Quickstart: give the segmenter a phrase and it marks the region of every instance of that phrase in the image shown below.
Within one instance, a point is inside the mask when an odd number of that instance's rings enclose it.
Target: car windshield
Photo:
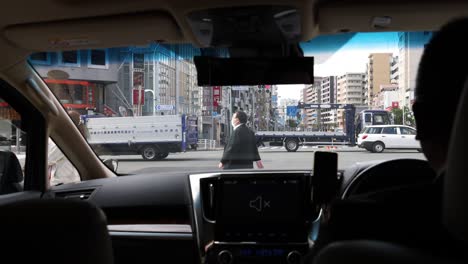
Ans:
[[[351,33],[321,36],[300,44],[305,56],[315,57],[314,84],[294,85],[215,86],[198,86],[194,57],[201,55],[229,57],[227,49],[200,49],[188,44],[149,44],[145,46],[113,47],[102,49],[33,53],[28,60],[68,112],[79,112],[84,135],[100,159],[114,158],[119,160],[118,174],[132,174],[144,172],[218,171],[225,146],[231,144],[234,133],[233,113],[240,110],[246,114],[245,125],[255,133],[255,142],[265,169],[311,170],[315,151],[333,151],[339,153],[339,168],[343,169],[355,163],[406,157],[424,159],[424,155],[418,152],[420,146],[413,136],[408,136],[386,143],[384,153],[373,153],[371,149],[362,148],[358,132],[377,133],[377,127],[366,131],[366,126],[400,124],[415,127],[411,106],[414,101],[414,92],[418,63],[425,45],[432,36],[433,32],[388,32],[384,33]]]

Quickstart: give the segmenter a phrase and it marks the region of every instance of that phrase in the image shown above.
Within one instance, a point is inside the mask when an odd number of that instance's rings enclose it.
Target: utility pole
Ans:
[[[211,129],[210,133],[211,135],[211,139],[215,139],[214,134],[214,119],[213,115],[214,109],[213,90],[213,86],[211,86],[210,89],[210,99],[211,97],[210,104],[210,108],[208,108],[212,110],[210,112],[211,118],[210,116],[211,122]]]
[[[402,120],[404,126],[405,124],[405,106],[403,106],[402,109]]]
[[[142,91],[142,87],[140,84],[138,87],[138,106],[139,116],[142,116],[142,106],[143,106],[141,101],[142,101],[143,98],[142,93],[143,89]]]
[[[254,90],[252,94],[252,101],[253,99],[252,107],[253,111],[252,109],[252,129],[255,133],[256,131],[255,123],[256,125],[255,118],[255,113],[257,112],[256,109],[256,88],[254,88]]]

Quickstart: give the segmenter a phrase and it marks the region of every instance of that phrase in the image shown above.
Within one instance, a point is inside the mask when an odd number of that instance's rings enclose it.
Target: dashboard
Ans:
[[[188,175],[184,173],[150,173],[87,181],[73,184],[67,184],[53,187],[44,194],[44,198],[58,198],[86,200],[99,206],[106,214],[116,260],[120,263],[135,263],[154,259],[179,263],[299,263],[314,244],[320,230],[321,208],[325,202],[323,194],[335,189],[339,190],[332,195],[341,199],[347,199],[357,194],[391,185],[407,183],[411,176],[418,181],[431,180],[432,175],[428,178],[414,178],[420,172],[429,170],[426,161],[383,162],[376,161],[356,164],[340,172],[331,170],[321,172],[325,177],[320,178],[315,171],[258,170],[252,171],[219,171],[195,173]],[[328,177],[328,182],[322,180]]]

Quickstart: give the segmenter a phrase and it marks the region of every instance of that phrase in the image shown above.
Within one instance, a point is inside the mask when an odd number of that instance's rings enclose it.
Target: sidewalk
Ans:
[[[216,147],[211,149],[207,148],[208,149],[201,148],[197,148],[196,152],[197,151],[220,151],[224,150],[224,147]],[[192,151],[191,149],[190,151]]]

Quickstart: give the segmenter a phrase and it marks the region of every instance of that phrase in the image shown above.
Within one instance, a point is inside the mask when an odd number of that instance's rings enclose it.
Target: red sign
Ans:
[[[392,108],[399,108],[399,102],[395,101],[393,102],[392,103]]]
[[[144,90],[142,89],[133,89],[133,105],[144,105],[145,98],[144,97]],[[140,98],[140,103],[138,103],[138,98]]]
[[[221,99],[221,87],[219,86],[214,86],[213,89],[213,105],[214,107],[218,107],[219,106],[219,102]]]

